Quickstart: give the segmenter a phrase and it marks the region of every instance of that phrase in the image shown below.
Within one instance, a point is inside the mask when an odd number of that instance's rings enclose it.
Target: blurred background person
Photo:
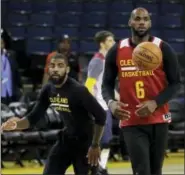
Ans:
[[[110,148],[110,142],[112,139],[112,115],[107,106],[101,94],[102,78],[104,70],[105,58],[106,55],[109,49],[113,46],[115,42],[113,33],[112,33],[108,31],[100,31],[95,34],[94,41],[98,44],[99,50],[95,53],[88,66],[88,72],[87,79],[85,85],[88,89],[94,96],[102,107],[103,107],[106,112],[107,116],[106,123],[102,139],[101,140],[101,146],[102,150],[100,163],[102,170],[99,170],[106,172],[106,167],[109,156]]]
[[[7,49],[6,45],[6,41],[7,41],[9,45],[8,45],[10,48],[10,39],[9,41],[6,33],[5,35],[3,28],[1,31],[1,102],[8,105],[10,103],[14,101],[18,101],[21,96],[22,91],[22,87],[21,78],[18,69],[18,67],[16,59],[16,53],[12,50]]]

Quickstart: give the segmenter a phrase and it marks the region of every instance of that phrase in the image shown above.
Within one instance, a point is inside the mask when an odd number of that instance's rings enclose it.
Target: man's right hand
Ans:
[[[17,117],[13,117],[9,119],[4,123],[3,123],[1,127],[1,131],[12,131],[18,129],[17,126],[17,122],[21,120],[21,119]]]
[[[109,107],[113,115],[120,120],[126,120],[130,118],[130,112],[124,109],[123,108],[123,107],[127,107],[128,105],[129,104],[125,104],[121,102],[117,101],[112,101],[111,103],[110,101]]]

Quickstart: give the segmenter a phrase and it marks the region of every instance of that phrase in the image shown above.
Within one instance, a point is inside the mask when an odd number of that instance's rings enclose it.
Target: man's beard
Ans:
[[[59,85],[63,83],[65,78],[66,78],[67,72],[64,72],[66,73],[62,76],[59,76],[59,78],[55,78],[51,77],[55,75],[51,75],[49,79],[54,85]],[[58,76],[58,75],[57,74],[57,76]]]
[[[136,30],[133,28],[131,28],[132,32],[133,32],[134,36],[139,36],[137,37],[142,38],[148,35],[150,31],[150,28],[143,32],[140,32]]]

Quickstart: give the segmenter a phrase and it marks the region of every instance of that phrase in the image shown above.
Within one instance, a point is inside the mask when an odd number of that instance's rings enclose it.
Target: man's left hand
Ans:
[[[148,100],[150,101],[146,101],[136,106],[138,108],[140,108],[135,111],[136,115],[138,115],[140,117],[148,117],[156,110],[157,106],[157,104],[155,100]]]
[[[88,151],[87,157],[88,159],[88,164],[90,164],[92,166],[97,166],[100,158],[101,150],[99,146],[95,147],[91,146]]]

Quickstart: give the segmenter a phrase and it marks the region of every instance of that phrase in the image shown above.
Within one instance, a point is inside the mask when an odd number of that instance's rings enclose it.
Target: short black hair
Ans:
[[[101,42],[105,42],[106,38],[110,36],[114,37],[114,34],[112,32],[108,31],[100,31],[96,33],[94,39],[99,45]]]
[[[66,55],[65,54],[56,52],[56,54],[55,54],[50,58],[53,59],[63,59],[66,63],[68,66],[68,59]]]

